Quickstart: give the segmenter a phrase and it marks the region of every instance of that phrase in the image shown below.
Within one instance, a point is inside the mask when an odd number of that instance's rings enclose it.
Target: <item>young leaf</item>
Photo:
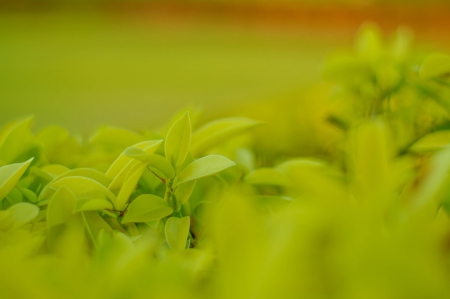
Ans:
[[[177,181],[177,185],[193,180],[203,177],[208,176],[221,171],[225,169],[235,165],[235,163],[227,158],[223,156],[217,155],[210,155],[205,157],[204,157],[197,160],[188,165],[179,175]]]
[[[127,165],[121,169],[119,173],[117,174],[111,183],[108,187],[108,189],[109,189],[116,194],[119,192],[122,187],[127,176],[127,175],[131,169],[137,165],[142,163],[138,161],[130,160]]]
[[[121,128],[104,126],[105,127],[101,127],[95,135],[91,137],[90,142],[91,144],[102,147],[105,151],[113,150],[118,148],[122,149],[136,143],[142,142],[144,138],[140,135],[132,131]]]
[[[7,210],[8,214],[3,218],[1,219],[0,224],[0,229],[5,230],[10,230],[18,228],[30,222],[39,215],[39,208],[35,205],[28,203],[19,203],[12,206]]]
[[[255,170],[251,172],[246,175],[244,180],[246,183],[258,185],[269,185],[284,186],[292,184],[291,180],[283,173],[275,169],[271,168],[261,168]]]
[[[123,219],[122,223],[133,222],[145,222],[159,219],[167,216],[171,214],[173,210],[166,201],[162,198],[154,195],[149,194],[145,194],[136,198],[129,206],[126,214]]]
[[[129,147],[124,150],[123,154],[126,156],[137,159],[137,160],[144,161],[147,157],[148,156],[142,149],[134,147]]]
[[[257,195],[256,200],[258,204],[262,210],[267,211],[273,212],[281,210],[287,207],[292,203],[293,199],[289,197],[281,196],[258,196]]]
[[[98,238],[102,231],[110,234],[114,233],[112,229],[96,211],[87,211],[80,213],[83,215],[84,223],[85,221],[87,231],[90,236],[92,241],[97,248],[98,246]]]
[[[106,216],[106,217],[103,218],[108,225],[114,230],[117,231],[119,231],[126,234],[127,233],[125,229],[124,229],[116,218]]]
[[[36,194],[32,191],[26,188],[19,188],[20,192],[26,197],[28,201],[32,203],[36,203],[37,202],[37,198]]]
[[[108,189],[105,186],[94,180],[89,178],[78,176],[73,176],[69,177],[66,177],[51,184],[51,188],[57,189],[63,186],[67,187],[75,194],[77,198],[82,199],[89,199],[108,198],[112,203],[116,203],[116,196]]]
[[[174,193],[178,201],[182,204],[186,203],[189,199],[194,189],[196,184],[196,180],[192,180],[183,184],[182,184],[176,188],[175,193]]]
[[[78,199],[76,207],[74,211],[76,212],[85,211],[95,211],[107,209],[112,209],[113,205],[107,200],[102,198],[97,198],[99,199]]]
[[[79,141],[74,137],[69,135],[69,132],[65,128],[58,126],[48,126],[41,130],[37,135],[37,140],[42,146],[44,155],[50,163],[62,164],[70,167],[70,166],[74,165],[76,161],[81,153],[81,146]]]
[[[392,172],[392,168],[393,144],[390,138],[390,132],[385,123],[377,120],[369,122],[362,123],[351,131],[350,138],[350,147],[351,159],[349,159],[349,168],[352,172],[353,176],[352,189],[352,194],[356,200],[363,204],[376,205],[380,210],[387,209],[388,202],[393,194],[395,179]]]
[[[49,182],[53,180],[54,178],[54,176],[48,173],[37,167],[34,166],[30,168],[30,174],[31,174],[41,179],[46,182]]]
[[[164,176],[166,178],[170,179],[174,177],[175,175],[175,171],[171,164],[163,157],[159,155],[153,154],[154,155],[149,155],[147,162],[149,167],[152,168],[156,169],[161,172]]]
[[[114,231],[113,234],[100,233],[98,237],[99,240],[96,255],[98,259],[102,266],[102,269],[110,269],[115,273],[121,272],[123,268],[129,266],[131,257],[132,259],[135,255],[135,250],[136,246],[127,234],[123,229],[119,231]]]
[[[116,207],[119,209],[123,209],[125,205],[129,199],[137,184],[139,180],[146,168],[146,164],[139,162],[139,164],[134,165],[129,171],[125,179],[122,187],[117,197],[117,203]]]
[[[17,183],[33,160],[33,158],[29,159],[29,160],[22,163],[17,163],[4,166],[0,168],[0,203],[4,199],[6,195],[10,192]]]
[[[57,177],[48,185],[44,187],[39,196],[40,201],[45,198],[49,198],[53,193],[53,189],[50,188],[51,185],[59,181],[64,178],[69,177],[84,177],[89,178],[105,186],[107,186],[111,183],[111,179],[101,172],[97,170],[89,168],[80,168],[71,170],[65,172]]]
[[[232,118],[226,118],[213,121],[204,125],[193,133],[191,145],[191,151],[194,156],[197,156],[201,154],[220,143],[238,135],[261,124],[261,123],[242,117],[234,117]]]
[[[0,160],[8,164],[14,162],[25,153],[32,149],[35,145],[35,137],[30,131],[30,129],[34,119],[34,117],[31,117],[15,122],[8,127],[3,129],[2,136],[2,140],[0,140]]]
[[[412,203],[415,211],[425,211],[429,210],[430,214],[434,215],[440,205],[448,192],[448,184],[450,168],[450,148],[446,148],[433,155],[431,160],[429,172],[421,184],[416,192],[412,197]]]
[[[450,144],[450,130],[442,130],[444,131],[439,131],[431,133],[423,137],[414,143],[408,150],[409,152],[420,153],[430,152],[442,149]]]
[[[438,77],[442,75],[450,73],[450,57],[446,55],[438,54],[432,54],[425,58],[424,62],[422,63],[419,75],[423,78],[433,78]]]
[[[355,50],[359,57],[368,62],[372,62],[379,58],[383,54],[383,49],[382,34],[380,28],[374,24],[370,23],[364,23],[361,27],[355,41]]]
[[[124,151],[124,154],[130,157],[134,158],[143,162],[147,164],[150,168],[154,168],[158,170],[163,174],[165,178],[173,178],[175,174],[174,168],[172,166],[165,158],[159,155],[155,154],[147,154],[140,149],[134,148],[131,147]]]
[[[207,217],[207,212],[211,211],[213,209],[217,206],[217,203],[210,201],[200,201],[194,206],[193,210],[193,214],[195,217],[196,222],[199,222],[204,223]]]
[[[10,202],[8,203],[16,204],[14,203],[19,203],[23,201],[23,193],[20,192],[18,186],[16,186],[6,195],[6,199]]]
[[[52,197],[49,202],[47,210],[47,225],[50,229],[50,227],[65,223],[75,216],[74,215],[73,212],[76,207],[77,203],[77,198],[73,192],[69,190],[66,186],[61,186]]]
[[[55,178],[71,170],[65,166],[57,164],[50,164],[42,167],[41,170],[47,173],[53,177]]]
[[[165,232],[166,240],[169,245],[173,250],[178,251],[186,249],[186,243],[189,232],[190,224],[190,217],[188,216],[182,217],[184,218],[170,217],[165,224]]]
[[[236,154],[235,158],[236,163],[246,171],[251,171],[255,169],[256,160],[255,155],[253,151],[247,148],[237,148],[236,150]]]
[[[89,178],[96,181],[105,186],[108,186],[111,182],[112,180],[100,171],[90,168],[77,168],[64,173],[56,178],[55,178],[54,182],[55,182],[65,177],[74,176],[84,177]]]
[[[190,146],[191,140],[191,124],[188,111],[171,127],[166,137],[165,144],[165,157],[173,166],[175,168],[182,165],[188,154]]]
[[[123,152],[112,164],[108,170],[107,169],[106,176],[111,179],[115,179],[117,175],[121,172],[124,167],[126,167],[129,162],[133,161],[133,158],[126,156]],[[153,154],[157,149],[162,142],[162,140],[153,140],[149,141],[146,141],[138,143],[132,146],[132,147],[137,148],[142,150],[147,154]]]
[[[296,194],[304,196],[310,199],[329,204],[329,201],[336,202],[348,202],[348,191],[344,182],[340,179],[339,174],[329,167],[325,162],[306,158],[296,158],[298,159],[289,160],[277,165],[276,169],[284,174],[293,182],[292,189],[297,191]]]

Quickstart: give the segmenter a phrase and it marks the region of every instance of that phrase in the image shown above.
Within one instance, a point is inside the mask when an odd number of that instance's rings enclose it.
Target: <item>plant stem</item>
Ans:
[[[174,189],[172,188],[173,184],[173,179],[168,179],[166,183],[166,190],[164,200],[171,205],[172,205],[174,214],[176,214],[179,216],[181,216],[180,209],[178,203],[178,201],[174,195]]]
[[[180,211],[180,207],[179,207],[177,198],[175,197],[173,193],[174,191],[172,187],[173,185],[173,181],[172,179],[168,179],[166,183],[166,190],[164,200],[170,204],[172,205],[174,214],[180,217],[182,216]]]
[[[169,203],[170,205],[170,200],[172,196],[173,191],[172,187],[173,183],[173,179],[168,179],[163,182],[166,184],[166,188],[164,198],[165,202]],[[154,230],[156,234],[159,230],[160,225],[161,225],[162,220],[161,218],[157,220]]]
[[[173,181],[172,179],[168,179],[166,182],[166,188],[164,200],[169,203],[170,203],[170,199],[172,195],[172,187]]]
[[[158,174],[153,171],[148,167],[146,168],[157,177],[164,183],[166,183],[166,179],[163,178],[158,175]]]
[[[154,230],[154,231],[156,234],[159,230],[160,225],[162,221],[161,217],[160,219],[157,220]]]

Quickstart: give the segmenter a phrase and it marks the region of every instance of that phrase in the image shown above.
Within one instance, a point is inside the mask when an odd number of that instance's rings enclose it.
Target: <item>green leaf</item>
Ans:
[[[427,56],[421,66],[419,75],[423,78],[433,78],[441,76],[450,73],[450,57],[446,55],[440,54],[432,54]]]
[[[177,179],[176,185],[178,185],[190,181],[203,177],[208,176],[221,171],[227,168],[234,166],[235,164],[234,162],[223,156],[217,155],[211,155],[204,157],[197,160],[188,165],[180,174]]]
[[[112,180],[103,173],[97,170],[90,168],[77,168],[65,173],[60,177],[54,180],[57,180],[63,177],[74,176],[79,176],[89,178],[98,182],[106,187],[110,184]]]
[[[54,179],[54,182],[56,182],[63,178],[67,177],[71,177],[75,176],[80,177],[84,177],[92,179],[105,186],[108,186],[111,182],[112,180],[100,171],[90,168],[79,168],[68,171]]]
[[[255,153],[251,150],[247,148],[237,148],[236,150],[236,154],[235,159],[236,163],[246,171],[251,171],[255,169],[256,160],[255,155]]]
[[[287,207],[292,203],[293,199],[289,197],[281,196],[257,196],[256,198],[257,202],[262,209],[267,211],[274,212],[281,210]]]
[[[246,183],[258,185],[269,185],[284,186],[292,184],[291,180],[283,173],[275,169],[271,168],[261,168],[255,170],[251,172],[246,175],[244,180]]]
[[[123,228],[119,222],[116,217],[118,216],[114,215],[114,217],[109,217],[107,216],[103,218],[113,230],[118,231],[119,231],[126,234],[127,233],[125,229]]]
[[[7,210],[7,214],[0,221],[0,229],[5,230],[10,230],[18,228],[30,222],[37,217],[39,213],[39,209],[36,205],[28,203],[19,203],[12,206]]]
[[[392,158],[394,153],[393,144],[388,127],[384,122],[378,120],[362,123],[350,132],[350,147],[351,159],[347,159],[349,163],[348,167],[352,174],[353,180],[351,185],[353,197],[362,204],[376,205],[380,209],[387,209],[387,201],[391,199],[396,178],[393,174],[392,165]]]
[[[22,157],[23,154],[29,151],[34,147],[36,143],[35,136],[31,133],[30,129],[34,120],[33,116],[28,118],[15,122],[3,129],[3,132],[1,132],[2,137],[0,141],[0,160],[8,164],[15,162],[20,157],[25,159],[30,157]]]
[[[333,169],[326,163],[322,161],[305,158],[296,158],[298,159],[288,160],[281,164],[277,165],[276,169],[282,172],[293,182],[292,189],[297,191],[296,196],[300,195],[306,198],[320,202],[324,201],[327,205],[330,200],[334,202],[347,202],[348,196],[348,191],[341,174]]]
[[[134,147],[129,147],[124,150],[123,154],[126,156],[137,159],[137,160],[144,161],[147,159],[148,155],[141,149]]]
[[[46,172],[41,169],[37,167],[34,166],[30,168],[30,174],[34,175],[39,178],[40,178],[46,182],[49,182],[53,180],[54,178],[54,176],[53,176],[47,172]]]
[[[111,179],[101,172],[97,170],[89,168],[80,168],[67,171],[57,177],[48,185],[43,189],[39,195],[39,199],[41,200],[45,198],[49,198],[53,194],[54,190],[50,188],[51,185],[59,181],[64,178],[69,177],[84,177],[89,178],[105,186],[106,187],[111,183]]]
[[[130,160],[128,163],[115,177],[111,183],[108,187],[110,190],[116,194],[119,192],[123,185],[128,173],[129,173],[131,169],[137,165],[140,165],[144,163],[137,161]]]
[[[96,257],[103,271],[113,271],[114,273],[121,272],[123,268],[127,269],[130,265],[130,261],[133,265],[136,258],[136,247],[131,238],[128,236],[126,231],[114,231],[113,234],[102,233],[99,235],[99,239],[98,246],[96,252]]]
[[[36,203],[37,202],[37,198],[36,194],[32,191],[26,188],[19,188],[20,192],[26,197],[28,201],[32,203]]]
[[[257,122],[247,118],[241,117],[234,117],[230,118],[226,118],[213,121],[202,126],[193,133],[191,145],[191,151],[194,156],[200,155],[216,145],[240,134],[261,124],[260,122]]]
[[[166,240],[169,245],[173,250],[177,251],[184,250],[186,247],[187,238],[189,233],[190,223],[190,217],[188,216],[182,217],[184,218],[170,217],[165,224],[165,232]]]
[[[165,157],[173,166],[175,168],[182,165],[186,158],[188,154],[190,146],[191,140],[191,124],[188,111],[177,121],[173,125],[166,136],[165,145]]]
[[[199,222],[204,223],[207,219],[207,213],[212,211],[217,205],[217,203],[210,201],[200,201],[194,206],[193,211],[193,212],[196,222]]]
[[[174,193],[178,201],[182,204],[186,203],[189,199],[194,189],[196,184],[196,180],[192,180],[190,181],[180,185],[176,188],[175,193]]]
[[[126,214],[123,219],[122,223],[133,222],[145,222],[159,219],[167,216],[172,214],[173,210],[166,201],[162,198],[154,195],[149,194],[145,194],[136,198],[129,206]]]
[[[40,207],[43,206],[48,205],[50,201],[50,199],[46,199],[46,200],[39,201],[35,204]]]
[[[145,170],[141,177],[139,181],[139,186],[143,192],[144,193],[148,193],[155,194],[156,190],[161,186],[162,186],[162,182],[160,178],[158,178],[155,174],[148,170]]]
[[[378,62],[377,59],[380,58],[383,52],[383,45],[382,34],[380,28],[374,24],[370,23],[364,23],[361,27],[355,41],[355,50],[359,57],[368,62]]]
[[[29,160],[22,163],[17,163],[4,166],[0,168],[0,203],[5,197],[14,187],[32,162],[33,158],[29,159]]]
[[[107,209],[112,209],[113,205],[107,200],[105,199],[100,198],[96,199],[78,199],[76,207],[74,211],[76,212],[85,211],[95,211]]]
[[[420,153],[430,152],[439,150],[449,145],[450,143],[450,130],[442,130],[444,131],[439,131],[431,133],[423,137],[414,143],[408,150],[409,152]]]
[[[7,199],[9,203],[16,204],[16,203],[23,202],[23,195],[19,190],[18,185],[15,187],[7,194],[6,199]]]
[[[75,217],[73,213],[76,207],[77,203],[77,198],[73,192],[69,188],[65,186],[61,186],[51,198],[48,205],[47,210],[47,225],[50,229],[50,227],[59,225],[65,223],[69,221]]]
[[[51,184],[51,188],[57,189],[63,186],[67,187],[75,194],[78,199],[89,199],[108,198],[112,203],[116,203],[116,196],[107,188],[105,186],[94,180],[89,178],[78,176],[72,176],[70,177],[66,177]]]
[[[163,157],[159,155],[153,154],[154,155],[149,155],[148,159],[147,164],[150,169],[155,169],[159,171],[164,177],[164,178],[171,179],[175,176],[175,171],[171,164]]]
[[[50,175],[55,178],[71,170],[65,166],[57,164],[50,164],[42,167],[41,170],[49,174]]]
[[[102,127],[91,137],[90,142],[93,145],[101,147],[103,150],[110,151],[117,149],[122,149],[132,145],[143,141],[144,137],[132,131],[121,128],[105,126]]]
[[[85,222],[88,233],[91,238],[92,242],[97,248],[99,244],[99,236],[104,232],[111,234],[114,232],[107,222],[105,222],[103,218],[95,211],[87,211],[81,213]]]
[[[412,205],[415,211],[428,212],[434,217],[436,212],[441,204],[444,198],[448,196],[449,187],[450,157],[450,148],[445,148],[432,156],[427,174],[427,175],[422,181],[419,187],[411,199]]]
[[[390,46],[390,51],[392,55],[397,61],[401,61],[407,57],[411,50],[412,44],[413,44],[414,34],[412,30],[406,27],[399,27],[393,35],[393,39]]]
[[[112,179],[116,180],[116,178],[129,163],[134,159],[126,155],[123,151],[122,153],[112,164],[106,173],[106,176]],[[162,142],[162,140],[153,140],[149,141],[139,142],[131,147],[137,148],[143,150],[147,154],[153,154],[157,149]],[[126,174],[126,171],[123,175],[123,178]]]
[[[38,142],[42,145],[44,154],[49,162],[52,163],[60,164],[72,167],[81,154],[81,146],[79,141],[74,137],[69,135],[69,132],[65,128],[58,126],[48,126],[43,129],[37,134],[37,138]]]
[[[117,203],[116,207],[119,209],[123,209],[125,206],[136,187],[138,182],[146,168],[146,165],[141,162],[135,165],[129,170],[125,179],[122,187],[117,197]]]
[[[147,164],[151,168],[157,169],[158,171],[162,173],[165,178],[172,178],[176,175],[174,169],[170,163],[163,157],[159,155],[155,154],[146,154],[143,150],[131,147],[124,151],[124,154],[128,156],[136,159]]]

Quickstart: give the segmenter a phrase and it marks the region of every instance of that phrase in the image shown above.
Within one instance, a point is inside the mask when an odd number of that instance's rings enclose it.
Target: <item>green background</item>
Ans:
[[[90,132],[94,126],[105,124],[135,128],[144,128],[165,120],[176,111],[190,105],[202,107],[209,115],[221,113],[243,102],[263,100],[294,92],[318,80],[323,61],[330,49],[330,42],[316,37],[310,33],[292,31],[281,34],[255,28],[246,28],[221,25],[214,22],[179,22],[155,20],[149,17],[114,13],[60,12],[9,12],[0,14],[0,100],[0,115],[1,123],[31,114],[35,114],[38,127],[49,124],[59,124],[76,133]]]

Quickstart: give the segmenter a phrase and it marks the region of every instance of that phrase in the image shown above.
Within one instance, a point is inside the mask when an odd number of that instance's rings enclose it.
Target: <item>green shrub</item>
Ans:
[[[331,57],[325,71],[326,77],[335,83],[329,102],[337,103],[321,121],[339,131],[333,150],[338,154],[323,159],[303,157],[267,159],[261,149],[253,148],[259,143],[253,131],[261,123],[247,118],[224,118],[197,127],[197,113],[180,113],[161,130],[137,132],[111,127],[102,127],[86,142],[57,126],[47,127],[35,134],[31,131],[32,117],[5,125],[0,132],[0,291],[3,298],[382,298],[449,298],[450,250],[449,186],[450,158],[448,120],[450,58],[440,54],[432,54],[423,59],[409,50],[409,35],[403,31],[391,44],[385,44],[376,28],[366,27],[359,34],[354,51]]]

